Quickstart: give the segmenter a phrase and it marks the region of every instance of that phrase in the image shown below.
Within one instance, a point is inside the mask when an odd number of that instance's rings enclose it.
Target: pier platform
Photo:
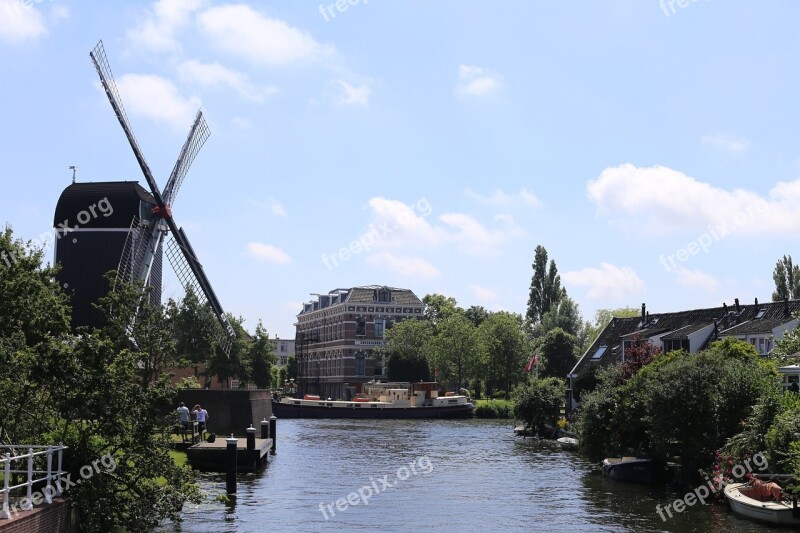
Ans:
[[[218,435],[214,443],[202,442],[186,448],[187,458],[192,467],[196,470],[208,472],[226,472],[226,438]],[[272,439],[255,439],[255,448],[252,452],[247,450],[247,441],[246,437],[239,437],[237,444],[237,471],[242,472],[251,472],[261,467],[266,462],[272,446]]]

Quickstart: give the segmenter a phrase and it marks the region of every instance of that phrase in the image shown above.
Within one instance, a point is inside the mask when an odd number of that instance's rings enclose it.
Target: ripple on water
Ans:
[[[266,531],[485,531],[591,531],[614,532],[760,531],[760,527],[735,519],[721,507],[692,510],[664,525],[655,512],[655,504],[667,504],[678,496],[641,487],[614,484],[596,473],[595,465],[562,450],[553,442],[515,437],[508,422],[478,420],[456,421],[280,420],[277,455],[260,475],[241,477],[235,503],[226,504],[213,499],[224,491],[224,475],[202,475],[200,484],[208,497],[200,506],[186,505],[183,524],[170,530],[203,533]],[[416,461],[419,473],[372,497],[367,505],[356,505],[342,512],[335,509],[336,501],[385,477],[393,481],[399,469]],[[331,503],[336,514],[326,520],[318,506]],[[433,469],[425,475],[420,468],[420,458],[428,458]]]

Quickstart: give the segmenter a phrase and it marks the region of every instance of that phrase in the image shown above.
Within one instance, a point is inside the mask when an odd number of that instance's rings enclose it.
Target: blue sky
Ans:
[[[173,209],[177,223],[185,227],[225,309],[244,318],[250,331],[261,318],[270,333],[293,338],[295,315],[311,294],[354,285],[383,284],[454,296],[462,306],[476,305],[525,313],[534,247],[543,244],[562,272],[562,281],[588,320],[598,308],[646,304],[653,313],[771,298],[774,262],[795,248],[800,227],[800,82],[796,28],[800,5],[789,1],[596,0],[580,2],[397,1],[375,0],[228,3],[198,0],[96,3],[61,0],[0,0],[0,149],[4,200],[2,217],[21,238],[34,239],[51,230],[54,207],[76,164],[78,181],[141,180],[140,172],[87,55],[101,38],[136,135],[159,183],[164,184],[198,107],[203,109],[212,133],[185,180]],[[167,278],[166,297],[183,294],[175,278]]]

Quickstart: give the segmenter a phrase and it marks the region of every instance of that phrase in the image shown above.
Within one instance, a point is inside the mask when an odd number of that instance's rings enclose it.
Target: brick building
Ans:
[[[377,285],[332,290],[326,294],[317,294],[313,300],[304,304],[303,309],[297,316],[295,346],[295,351],[298,367],[298,394],[318,394],[323,397],[349,399],[357,392],[361,392],[363,384],[373,380],[386,378],[386,363],[383,356],[375,351],[384,345],[384,334],[394,323],[409,318],[423,317],[424,303],[410,290]]]

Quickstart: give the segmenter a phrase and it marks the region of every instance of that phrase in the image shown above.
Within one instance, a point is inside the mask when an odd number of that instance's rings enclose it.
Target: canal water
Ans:
[[[723,505],[695,506],[662,521],[655,505],[665,506],[683,495],[640,486],[613,483],[601,475],[596,466],[571,453],[562,451],[554,442],[514,437],[510,422],[480,420],[446,421],[342,420],[279,420],[277,454],[260,474],[240,475],[237,496],[228,503],[216,498],[225,492],[224,475],[202,475],[203,504],[185,506],[183,523],[172,526],[167,531],[201,533],[279,531],[361,531],[365,532],[456,531],[743,532],[772,530],[734,517]]]

